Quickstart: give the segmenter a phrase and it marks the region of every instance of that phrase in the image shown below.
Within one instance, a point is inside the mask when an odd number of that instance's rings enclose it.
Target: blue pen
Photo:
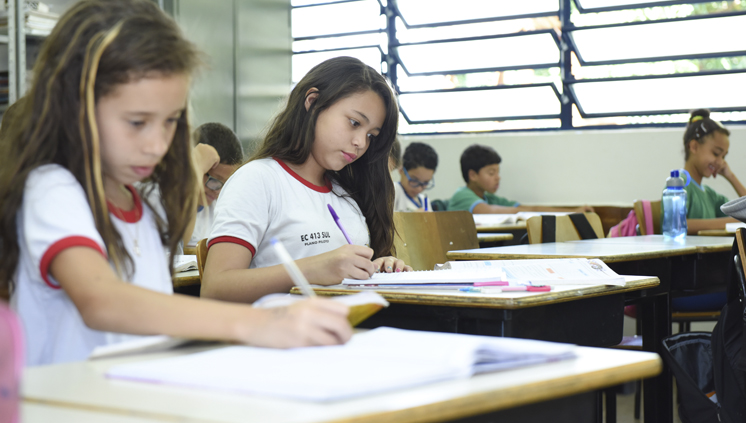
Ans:
[[[343,227],[338,216],[335,211],[330,204],[327,204],[328,208],[335,222],[343,234],[345,238],[349,244],[353,244],[349,236]]]
[[[428,211],[428,198],[429,197],[425,196],[424,201],[424,211]]]

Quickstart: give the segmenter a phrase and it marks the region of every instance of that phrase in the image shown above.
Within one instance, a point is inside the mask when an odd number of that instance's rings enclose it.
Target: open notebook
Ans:
[[[443,265],[437,265],[436,270],[394,273],[376,273],[369,280],[344,279],[341,284],[352,287],[380,286],[389,288],[399,286],[414,288],[420,285],[427,285],[429,290],[435,285],[459,285],[468,285],[477,282],[486,282],[505,281],[513,285],[625,285],[624,277],[619,275],[611,269],[600,259],[536,259],[514,260],[464,261],[450,261]]]
[[[182,356],[115,366],[108,370],[107,377],[163,384],[317,401],[329,401],[393,390],[455,378],[465,378],[478,373],[500,370],[575,357],[573,345],[530,340],[394,329],[383,327],[355,335],[346,345],[337,346],[300,348],[284,350],[239,346],[229,347]]]

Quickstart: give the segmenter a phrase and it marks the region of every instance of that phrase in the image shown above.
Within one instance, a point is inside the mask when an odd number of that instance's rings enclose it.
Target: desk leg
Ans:
[[[671,334],[670,308],[669,295],[665,293],[645,298],[641,303],[641,308],[643,347],[645,351],[655,352],[662,356],[662,339]],[[662,373],[656,377],[644,380],[644,422],[649,423],[673,423],[673,392],[671,371],[664,362]]]

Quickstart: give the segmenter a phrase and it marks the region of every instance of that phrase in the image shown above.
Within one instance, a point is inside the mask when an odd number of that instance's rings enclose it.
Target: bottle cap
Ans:
[[[674,169],[676,170],[671,170],[670,175],[671,177],[675,177],[678,178],[680,176],[679,171],[678,169]]]

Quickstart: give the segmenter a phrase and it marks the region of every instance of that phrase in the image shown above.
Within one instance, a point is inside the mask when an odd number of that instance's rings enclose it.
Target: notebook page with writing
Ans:
[[[534,285],[558,285],[562,284],[579,285],[589,284],[594,285],[599,284],[624,286],[624,278],[608,267],[602,260],[578,258],[576,259],[535,259],[513,260],[450,261],[442,265],[436,265],[436,268],[454,271],[475,271],[487,269],[501,269],[506,273],[509,283],[526,284],[528,280]]]
[[[350,279],[347,278],[342,281],[342,285],[377,285],[394,284],[398,285],[439,284],[459,284],[464,285],[476,282],[495,282],[503,280],[503,273],[498,269],[478,268],[480,269],[462,269],[402,272],[398,273],[376,273],[371,278],[366,280]]]
[[[335,400],[414,386],[448,379],[468,377],[477,373],[518,367],[538,363],[573,358],[575,349],[573,345],[530,340],[394,329],[384,327],[355,335],[345,346],[313,347],[284,350],[237,346],[182,356],[121,365],[109,368],[107,377],[225,391],[318,401]]]

